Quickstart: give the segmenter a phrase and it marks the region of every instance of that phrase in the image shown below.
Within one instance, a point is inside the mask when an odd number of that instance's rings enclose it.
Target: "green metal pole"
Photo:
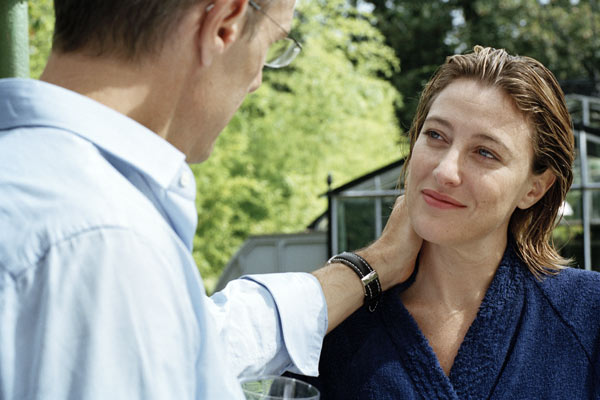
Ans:
[[[26,0],[0,0],[0,78],[13,77],[29,77],[28,9]]]

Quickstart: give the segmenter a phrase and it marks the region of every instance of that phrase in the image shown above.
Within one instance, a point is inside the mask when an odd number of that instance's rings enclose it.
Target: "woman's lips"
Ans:
[[[449,196],[439,193],[433,190],[428,189],[424,189],[422,192],[425,202],[429,205],[436,208],[444,209],[448,209],[465,208],[466,206],[458,201]]]

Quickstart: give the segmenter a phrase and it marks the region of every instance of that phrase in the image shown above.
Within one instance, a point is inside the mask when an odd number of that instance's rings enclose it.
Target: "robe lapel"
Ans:
[[[459,399],[449,379],[445,374],[427,340],[420,330],[416,322],[402,303],[400,299],[401,290],[394,290],[389,297],[389,301],[383,303],[382,317],[390,338],[397,350],[402,362],[413,382],[415,391],[424,399],[458,400]]]
[[[524,308],[524,297],[523,290],[524,269],[509,246],[506,253],[486,294],[475,319],[468,331],[459,349],[450,373],[450,380],[459,398],[464,399],[487,399],[491,397],[510,353]]]
[[[509,245],[481,305],[476,317],[459,349],[449,376],[446,376],[426,338],[400,299],[401,290],[394,290],[384,304],[382,315],[383,321],[400,356],[413,381],[415,388],[424,399],[485,399],[490,398],[509,355],[523,308],[523,268]]]

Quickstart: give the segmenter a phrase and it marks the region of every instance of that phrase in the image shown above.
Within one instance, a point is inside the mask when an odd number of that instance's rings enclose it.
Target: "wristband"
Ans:
[[[375,310],[382,293],[381,286],[377,272],[371,267],[367,261],[356,253],[348,252],[344,252],[330,258],[326,264],[340,263],[350,267],[359,277],[364,288],[365,294],[365,305],[367,305],[370,312],[376,311]]]

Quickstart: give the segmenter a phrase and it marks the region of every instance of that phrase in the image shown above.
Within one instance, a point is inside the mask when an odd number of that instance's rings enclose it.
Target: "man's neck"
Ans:
[[[153,63],[135,63],[118,60],[108,57],[87,56],[75,53],[71,54],[61,54],[53,53],[50,57],[46,67],[40,79],[84,95],[128,116],[158,134],[164,137],[171,122],[173,110],[170,106],[176,104],[176,97],[178,93],[176,82],[167,82],[163,77],[173,76],[173,74],[160,74],[160,66]]]

